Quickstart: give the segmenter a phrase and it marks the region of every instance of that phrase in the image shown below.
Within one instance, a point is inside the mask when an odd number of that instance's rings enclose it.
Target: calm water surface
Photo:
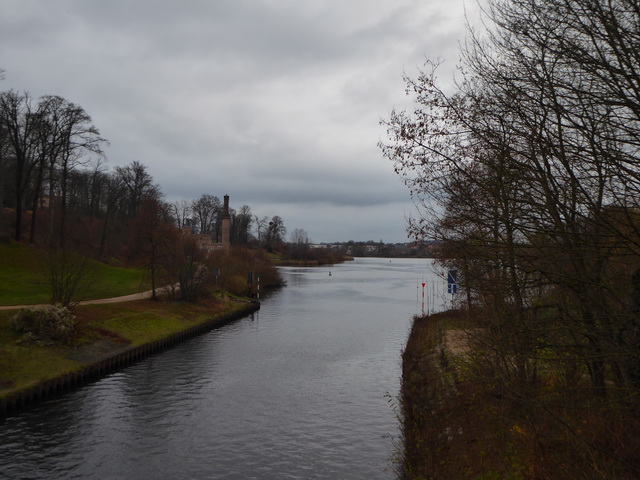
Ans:
[[[398,420],[393,405],[398,395],[401,370],[400,357],[410,326],[412,316],[422,310],[421,282],[427,282],[427,308],[441,308],[440,295],[428,289],[431,284],[441,292],[443,282],[433,275],[429,260],[359,259],[343,265],[314,268],[282,268],[288,286],[268,296],[257,314],[179,345],[57,399],[44,402],[0,423],[0,479],[68,479],[394,479],[392,460],[398,433]]]

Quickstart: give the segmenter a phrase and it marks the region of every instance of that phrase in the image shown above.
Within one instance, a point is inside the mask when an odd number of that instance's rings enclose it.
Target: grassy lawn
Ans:
[[[33,385],[42,380],[55,377],[78,368],[80,364],[66,357],[64,349],[57,347],[42,347],[21,345],[17,343],[18,338],[9,327],[9,317],[16,312],[2,311],[0,315],[0,397],[4,393],[8,393],[16,387],[24,388]]]
[[[77,332],[72,346],[43,346],[21,343],[19,336],[10,329],[10,319],[19,309],[0,310],[0,397],[29,387],[39,382],[81,369],[86,365],[110,356],[128,347],[134,347],[158,340],[197,325],[243,309],[248,305],[246,300],[238,299],[216,293],[212,298],[196,304],[165,300],[158,301],[144,300],[112,304],[75,306],[72,312],[76,318]],[[0,243],[0,306],[50,303],[50,288],[47,279],[47,256],[45,252],[22,244],[12,243]],[[110,298],[148,290],[142,270],[113,267],[93,261],[89,265],[90,273],[85,284],[87,292],[82,299]]]
[[[14,243],[0,243],[0,305],[15,305],[49,303],[51,296],[47,273],[47,258],[45,252],[22,244]],[[131,269],[115,267],[92,261],[89,266],[90,272],[85,283],[86,291],[82,299],[110,298],[148,290],[148,285],[144,278],[144,272],[139,269]]]
[[[230,313],[246,305],[246,303],[220,299],[204,301],[198,304],[192,304],[183,302],[163,301],[156,302],[148,300],[116,304],[94,305],[88,305],[77,307],[74,312],[78,319],[81,330],[81,335],[92,337],[92,333],[99,332],[103,335],[110,335],[134,346],[152,342],[213,318]]]
[[[0,311],[0,397],[50,378],[79,369],[93,360],[85,355],[83,361],[77,360],[77,353],[81,350],[85,351],[98,342],[112,344],[116,347],[140,345],[158,340],[203,322],[231,313],[247,306],[246,302],[220,297],[198,304],[190,304],[179,302],[145,300],[115,304],[78,306],[73,311],[78,323],[78,334],[76,343],[73,347],[20,345],[18,337],[10,328],[10,318],[18,310]],[[104,349],[99,354],[104,355]]]

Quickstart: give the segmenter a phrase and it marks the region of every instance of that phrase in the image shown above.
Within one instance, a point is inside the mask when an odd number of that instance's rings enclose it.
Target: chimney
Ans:
[[[225,251],[228,251],[230,247],[230,224],[229,203],[229,195],[224,195],[224,200],[222,216],[222,246]]]

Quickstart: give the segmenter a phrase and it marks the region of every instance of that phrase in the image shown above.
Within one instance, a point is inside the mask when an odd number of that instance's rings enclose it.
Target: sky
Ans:
[[[407,218],[416,213],[408,191],[376,145],[386,138],[386,128],[379,123],[394,109],[405,109],[411,101],[405,94],[404,74],[415,77],[427,58],[444,60],[441,71],[453,70],[459,58],[458,45],[464,38],[464,14],[471,15],[470,0],[395,0],[0,0],[0,68],[5,71],[0,90],[28,91],[32,96],[57,95],[84,108],[109,144],[105,149],[108,169],[138,161],[145,165],[169,202],[198,199],[202,194],[229,196],[231,209],[249,205],[255,216],[281,216],[288,231],[303,228],[313,242],[382,241],[388,243],[407,242]]]

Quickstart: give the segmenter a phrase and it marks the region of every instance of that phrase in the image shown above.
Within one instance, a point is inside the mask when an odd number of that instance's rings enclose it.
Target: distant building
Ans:
[[[191,235],[195,240],[199,248],[206,251],[212,251],[223,250],[228,252],[230,247],[230,223],[231,217],[229,211],[229,195],[224,196],[223,212],[221,217],[222,223],[222,242],[213,242],[213,236],[209,234],[194,234],[191,227],[182,227],[182,235]]]
[[[183,235],[191,235],[194,239],[198,247],[203,250],[208,251],[222,250],[222,243],[213,242],[213,237],[209,234],[194,234],[191,227],[183,227],[181,230]]]
[[[224,196],[223,211],[221,219],[222,221],[222,248],[226,251],[228,251],[230,247],[230,221],[231,219],[229,211],[229,195],[225,194]]]

